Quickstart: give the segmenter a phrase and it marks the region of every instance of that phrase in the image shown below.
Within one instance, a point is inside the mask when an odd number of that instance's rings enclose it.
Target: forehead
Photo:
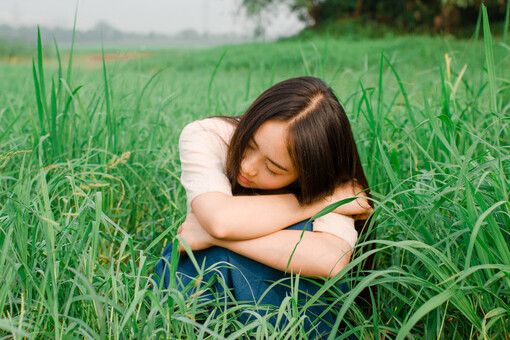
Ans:
[[[263,123],[255,133],[253,137],[259,149],[264,155],[266,157],[284,167],[290,170],[294,169],[287,147],[288,122],[286,122],[275,120],[270,120]]]

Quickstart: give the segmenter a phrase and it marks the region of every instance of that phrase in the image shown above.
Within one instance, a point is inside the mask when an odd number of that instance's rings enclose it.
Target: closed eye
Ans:
[[[265,165],[267,170],[270,174],[275,176],[278,175],[279,175],[279,174],[273,171],[268,167],[267,162]]]

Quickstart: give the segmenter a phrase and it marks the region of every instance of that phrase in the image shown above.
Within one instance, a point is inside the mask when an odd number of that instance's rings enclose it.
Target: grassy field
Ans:
[[[334,280],[325,281],[324,289],[330,288],[330,305],[337,316],[336,328],[343,319],[346,328],[337,337],[384,338],[507,339],[510,332],[510,103],[510,49],[506,41],[493,41],[488,34],[477,39],[463,40],[411,36],[376,40],[335,39],[322,36],[204,50],[108,51],[103,59],[101,51],[61,50],[48,55],[39,48],[33,65],[30,60],[0,61],[0,335],[9,338],[146,338],[152,336],[175,338],[305,338],[303,312],[291,297],[280,306],[244,325],[238,320],[239,310],[249,311],[255,308],[241,302],[226,306],[221,298],[205,303],[199,296],[187,297],[179,290],[153,287],[151,273],[164,247],[170,242],[185,214],[185,195],[179,181],[178,136],[183,126],[194,119],[217,114],[241,114],[260,92],[276,82],[297,75],[321,76],[332,86],[349,115],[375,201],[372,241],[360,240],[359,246],[375,243],[375,269],[362,273],[359,265],[370,253],[358,252],[340,280],[353,287],[347,295],[335,290]],[[355,298],[364,287],[372,287],[371,312],[367,313]],[[291,322],[274,326],[266,320],[272,315],[286,315]],[[210,317],[214,309],[222,311],[216,318]]]

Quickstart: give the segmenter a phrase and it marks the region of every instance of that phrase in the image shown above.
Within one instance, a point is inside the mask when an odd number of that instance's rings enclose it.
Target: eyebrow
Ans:
[[[283,171],[288,172],[289,172],[289,170],[283,166],[277,163],[268,157],[266,155],[266,157],[270,163],[271,163],[276,167]],[[251,140],[253,140],[252,141],[259,150],[259,147],[257,143],[253,137]]]

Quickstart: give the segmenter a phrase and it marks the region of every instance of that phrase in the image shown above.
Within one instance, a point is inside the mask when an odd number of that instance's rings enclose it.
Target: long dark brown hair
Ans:
[[[231,183],[233,195],[249,194],[252,190],[248,191],[237,183],[237,178],[243,157],[248,144],[259,127],[268,120],[277,120],[289,123],[287,146],[289,154],[298,175],[296,182],[287,187],[287,191],[293,193],[301,204],[309,204],[332,194],[337,186],[352,181],[364,189],[369,197],[368,184],[361,163],[348,119],[341,105],[332,90],[323,80],[313,77],[300,77],[289,79],[276,84],[265,91],[256,99],[242,116],[231,119],[237,126],[231,138],[227,153],[226,173]]]

